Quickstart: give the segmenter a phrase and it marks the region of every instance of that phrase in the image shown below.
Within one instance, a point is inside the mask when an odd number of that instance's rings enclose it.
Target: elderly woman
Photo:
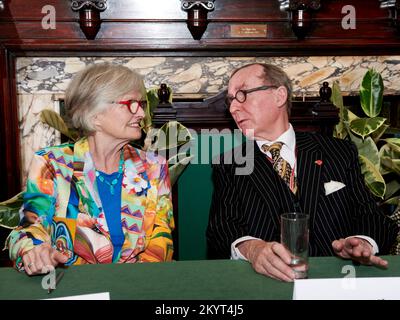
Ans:
[[[153,153],[147,153],[131,146],[129,142],[141,138],[141,123],[146,105],[146,93],[142,78],[135,72],[124,66],[107,64],[96,64],[86,68],[75,76],[66,91],[65,104],[73,126],[81,131],[84,137],[75,143],[49,147],[35,153],[29,173],[23,208],[24,216],[19,227],[10,234],[7,243],[11,258],[19,270],[25,270],[28,275],[45,273],[59,264],[72,265],[92,263],[123,263],[168,261],[172,259],[173,247],[171,234],[174,224],[170,193],[170,184],[166,160]]]

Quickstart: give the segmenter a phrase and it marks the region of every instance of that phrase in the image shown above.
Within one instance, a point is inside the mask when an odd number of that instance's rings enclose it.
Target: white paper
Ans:
[[[400,300],[400,277],[385,277],[366,278],[344,277],[345,278],[321,279],[304,279],[294,280],[293,300]]]
[[[109,292],[105,292],[101,293],[91,294],[79,295],[71,296],[55,298],[45,299],[48,300],[110,300],[110,296]]]

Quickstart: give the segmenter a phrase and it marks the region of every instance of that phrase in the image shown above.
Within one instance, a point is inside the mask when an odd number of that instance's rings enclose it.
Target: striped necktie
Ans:
[[[283,144],[282,142],[276,142],[268,146],[267,144],[263,144],[262,149],[266,152],[270,152],[272,156],[273,166],[274,169],[278,174],[285,182],[292,192],[296,195],[297,189],[297,181],[295,176],[294,180],[291,184],[292,169],[289,163],[280,156],[280,152]]]

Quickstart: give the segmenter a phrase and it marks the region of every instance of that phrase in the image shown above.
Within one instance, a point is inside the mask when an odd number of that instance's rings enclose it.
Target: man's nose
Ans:
[[[233,99],[230,105],[229,110],[231,114],[232,114],[239,110],[241,106],[241,103],[239,102],[235,99]]]

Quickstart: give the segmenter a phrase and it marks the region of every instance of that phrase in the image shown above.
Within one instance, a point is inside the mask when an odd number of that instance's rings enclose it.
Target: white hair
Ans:
[[[137,92],[142,94],[142,98],[146,96],[146,91],[142,77],[137,73],[127,67],[120,65],[104,63],[90,65],[76,74],[70,83],[66,91],[65,98],[65,108],[72,126],[85,134],[94,132],[93,117],[102,112],[114,101],[131,92]]]

